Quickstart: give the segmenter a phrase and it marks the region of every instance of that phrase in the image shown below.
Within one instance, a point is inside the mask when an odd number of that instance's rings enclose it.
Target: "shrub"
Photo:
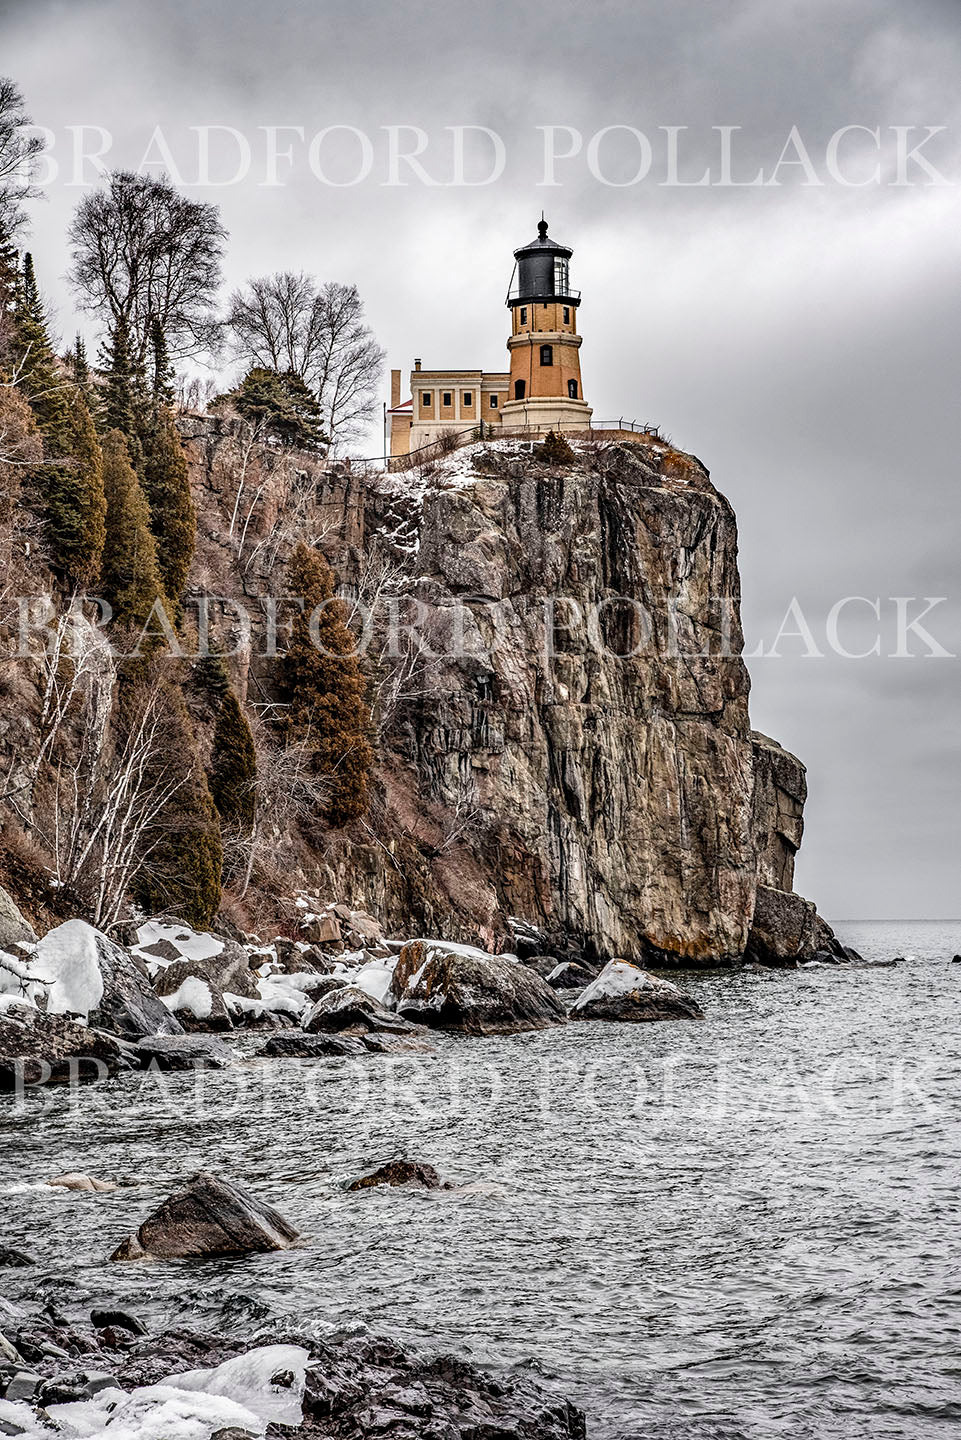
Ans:
[[[576,462],[575,452],[563,436],[551,430],[543,442],[534,449],[534,458],[542,463],[554,466],[568,466]]]

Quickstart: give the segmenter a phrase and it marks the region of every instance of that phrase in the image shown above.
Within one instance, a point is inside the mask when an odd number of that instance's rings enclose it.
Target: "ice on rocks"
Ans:
[[[174,1375],[162,1383],[126,1392],[116,1388],[105,1389],[89,1400],[47,1406],[52,1427],[41,1422],[27,1405],[0,1400],[0,1420],[18,1427],[27,1440],[89,1440],[108,1435],[114,1440],[209,1440],[216,1431],[232,1427],[262,1437],[269,1424],[300,1427],[308,1351],[298,1346],[276,1345],[258,1348],[233,1358],[215,1368]],[[284,1374],[293,1377],[290,1385],[273,1384],[274,1377]]]

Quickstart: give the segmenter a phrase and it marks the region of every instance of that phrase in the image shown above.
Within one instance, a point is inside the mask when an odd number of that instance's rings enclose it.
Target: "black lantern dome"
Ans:
[[[515,250],[516,268],[506,303],[511,307],[536,301],[543,302],[559,299],[573,306],[580,304],[580,292],[571,289],[569,281],[569,263],[573,250],[548,237],[548,223],[542,216],[538,229],[538,238]]]

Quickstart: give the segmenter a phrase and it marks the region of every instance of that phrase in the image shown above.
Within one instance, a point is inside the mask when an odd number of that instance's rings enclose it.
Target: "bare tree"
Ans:
[[[216,207],[183,197],[168,179],[117,171],[108,176],[107,186],[82,198],[68,232],[72,248],[71,280],[84,308],[98,315],[112,329],[122,318],[127,324],[137,361],[144,363],[150,342],[151,321],[160,322],[171,358],[182,359],[215,349],[219,331],[214,307],[221,280],[221,261],[227,236]]]
[[[149,866],[151,854],[163,837],[162,818],[169,805],[191,780],[193,763],[176,752],[171,733],[169,695],[161,681],[145,684],[138,695],[126,705],[125,721],[114,745],[108,745],[105,731],[97,748],[87,747],[83,763],[71,765],[66,775],[60,770],[55,794],[54,847],[57,882],[84,898],[93,923],[104,930],[116,922],[137,876]]]
[[[318,397],[332,450],[341,449],[360,433],[373,415],[385,355],[364,319],[363,305],[355,286],[331,282],[318,286],[312,276],[284,272],[254,279],[231,297],[228,321],[237,357],[246,364],[297,373]]]
[[[0,77],[0,237],[11,238],[25,221],[23,202],[41,193],[32,181],[31,166],[33,159],[43,148],[41,139],[25,133],[31,123],[21,91],[14,81],[8,77]]]

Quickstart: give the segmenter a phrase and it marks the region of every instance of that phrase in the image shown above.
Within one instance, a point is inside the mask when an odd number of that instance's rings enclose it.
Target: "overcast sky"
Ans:
[[[229,0],[0,0],[0,69],[20,82],[36,122],[52,130],[59,176],[34,210],[30,243],[65,336],[77,327],[65,284],[64,230],[76,199],[69,126],[102,127],[113,138],[108,163],[168,160],[197,197],[218,201],[231,234],[227,284],[281,267],[357,283],[391,363],[503,368],[511,249],[531,238],[543,206],[555,234],[575,247],[585,395],[599,420],[624,415],[655,422],[703,459],[739,514],[744,615],[750,645],[770,647],[795,595],[822,651],[828,612],[846,596],[881,597],[881,658],[802,657],[805,641],[784,640],[781,657],[752,659],[752,721],[805,759],[811,791],[797,885],[830,917],[956,917],[961,853],[960,658],[923,658],[922,636],[909,637],[914,657],[897,659],[896,597],[948,597],[925,622],[945,650],[961,656],[961,607],[958,596],[961,99],[959,0],[628,0],[500,6]],[[450,126],[483,126],[503,143],[503,172],[492,184],[456,185]],[[433,185],[390,159],[390,127],[417,126],[428,138],[420,160]],[[869,649],[878,625],[866,606],[846,609],[839,636],[848,649]],[[464,178],[490,175],[496,142],[476,129],[465,138]],[[230,126],[210,138],[210,180],[229,181],[252,147],[246,179],[198,188],[198,126]],[[544,126],[554,126],[558,156],[582,143],[545,186]],[[268,185],[265,127],[302,127],[277,136],[279,185]],[[723,184],[721,131],[728,126],[731,184]],[[310,138],[333,126],[314,153],[320,179],[309,166]],[[672,177],[669,127],[676,127],[677,161]]]

